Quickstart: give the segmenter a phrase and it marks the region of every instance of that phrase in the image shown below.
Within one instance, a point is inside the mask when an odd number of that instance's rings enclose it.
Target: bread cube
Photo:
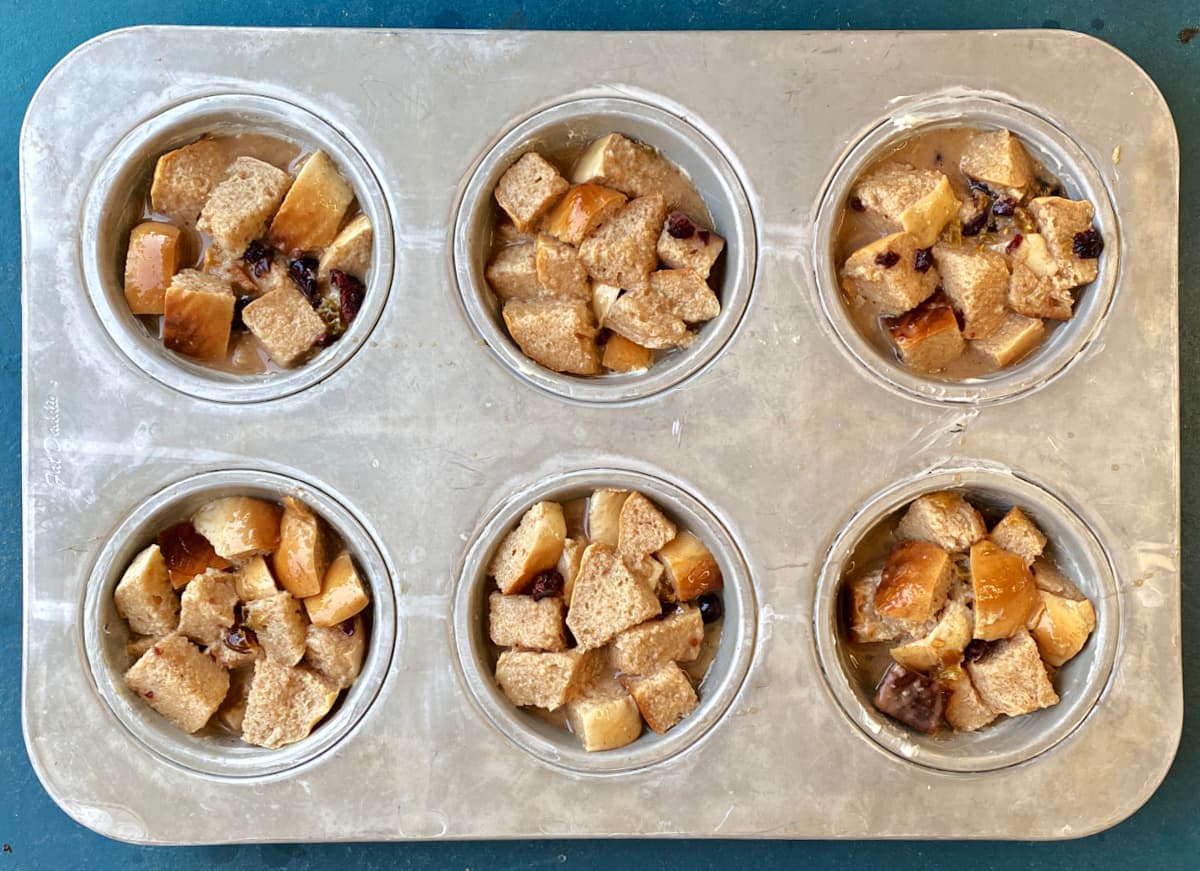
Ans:
[[[629,571],[642,582],[645,586],[654,591],[657,598],[662,602],[664,596],[670,596],[664,581],[665,569],[661,562],[651,556],[645,556],[639,559],[628,558],[624,560]]]
[[[341,624],[327,627],[310,624],[307,628],[305,657],[309,665],[335,687],[342,689],[352,685],[360,673],[365,651],[366,633],[362,616],[357,615]]]
[[[495,676],[500,688],[515,706],[532,706],[554,711],[577,697],[594,677],[599,660],[595,651],[585,651],[577,648],[561,652],[541,652],[517,650],[507,650],[501,653],[497,662]]]
[[[492,559],[488,572],[495,580],[500,591],[506,595],[524,593],[535,576],[556,566],[564,547],[566,528],[562,506],[556,502],[542,501],[532,506],[523,516],[518,526],[506,535]]]
[[[604,368],[614,372],[625,372],[642,371],[648,369],[653,361],[653,353],[650,349],[643,347],[616,333],[612,333],[604,346],[601,361]]]
[[[982,541],[972,546],[970,554],[970,567],[974,597],[975,619],[974,637],[988,641],[1011,637],[1018,629],[1023,629],[1039,605],[1038,591],[1029,568],[1022,557],[1004,550],[991,541]]]
[[[295,666],[305,654],[308,623],[304,617],[298,600],[286,592],[280,592],[272,596],[246,603],[243,608],[245,625],[254,631],[266,657],[284,666]]]
[[[212,360],[221,359],[226,355],[232,322],[235,299],[228,283],[218,278],[193,270],[184,270],[173,276],[164,296],[162,335],[164,345],[171,350],[199,359]]]
[[[875,306],[883,315],[900,315],[913,308],[933,294],[940,282],[937,268],[926,265],[923,272],[916,268],[916,254],[922,249],[911,234],[900,232],[883,237],[859,249],[850,255],[843,268],[843,286],[851,297],[860,297]]]
[[[200,231],[207,233],[217,247],[234,256],[241,255],[252,241],[262,236],[268,221],[275,214],[292,183],[291,177],[283,170],[255,158],[242,156],[238,158],[230,165],[224,178],[212,191],[204,205],[197,226]]]
[[[1029,209],[1034,218],[1039,232],[1045,239],[1048,248],[1059,268],[1058,279],[1063,287],[1074,287],[1087,284],[1095,280],[1098,275],[1098,257],[1078,257],[1075,252],[1075,237],[1093,230],[1094,207],[1087,201],[1076,201],[1059,197],[1038,197],[1030,202]]]
[[[367,592],[349,553],[343,551],[331,562],[324,574],[320,593],[303,599],[310,623],[327,628],[340,624],[363,611],[369,603]]]
[[[583,265],[576,247],[557,241],[552,235],[540,234],[535,245],[535,264],[537,281],[545,291],[545,297],[570,301],[591,302],[592,291],[587,272]]]
[[[883,617],[875,610],[874,599],[882,578],[882,570],[878,570],[843,582],[844,596],[848,630],[853,641],[861,643],[883,642],[898,640],[906,634],[906,627],[900,622]]]
[[[1019,508],[1014,506],[1005,515],[991,530],[989,538],[1004,550],[1019,555],[1030,567],[1042,553],[1048,540],[1037,527]]]
[[[306,159],[283,199],[271,223],[268,235],[269,242],[290,256],[325,248],[334,241],[347,209],[354,198],[354,191],[325,152],[319,149]]]
[[[1070,287],[1061,278],[1059,268],[1049,251],[1045,238],[1039,234],[1031,233],[1014,239],[1011,257],[1012,269],[1008,291],[1008,305],[1015,311],[1028,317],[1044,317],[1056,320],[1066,320],[1072,318],[1074,301]]]
[[[997,713],[985,703],[972,683],[968,674],[960,665],[940,672],[939,678],[949,692],[944,711],[945,720],[957,731],[977,731],[995,720]]]
[[[158,534],[156,541],[164,559],[172,586],[176,589],[183,587],[194,577],[211,568],[218,569],[228,568],[230,563],[216,554],[210,542],[196,531],[190,521],[185,521],[167,528]]]
[[[220,640],[209,642],[205,648],[205,653],[224,668],[231,670],[244,669],[253,665],[261,653],[261,649],[254,637],[239,626],[222,630]]]
[[[928,672],[938,668],[947,668],[961,663],[964,649],[972,641],[973,619],[971,611],[961,602],[950,598],[946,603],[936,625],[927,635],[890,649],[892,659],[910,670]]]
[[[150,195],[152,210],[183,226],[191,227],[195,225],[210,194],[224,178],[233,158],[225,145],[213,139],[206,138],[164,154],[156,162]]]
[[[604,323],[612,306],[622,293],[621,289],[598,282],[592,282],[592,308],[598,324]]]
[[[944,228],[958,213],[961,204],[944,174],[935,170],[919,170],[910,165],[896,162],[887,162],[869,173],[855,185],[852,192],[865,210],[894,230],[901,230],[912,235],[918,248],[926,248],[932,246]]]
[[[1054,563],[1043,557],[1038,557],[1032,566],[1035,584],[1039,590],[1043,590],[1068,599],[1080,600],[1085,598],[1076,585],[1062,573]]]
[[[506,170],[495,187],[494,195],[497,202],[521,232],[530,232],[534,230],[538,222],[570,187],[554,166],[537,153],[532,151],[525,154]]]
[[[960,160],[960,169],[968,177],[986,184],[992,190],[1018,200],[1024,196],[1034,178],[1032,161],[1021,142],[1007,128],[993,131],[977,133],[972,137]]]
[[[928,541],[906,540],[894,546],[888,555],[874,600],[875,609],[882,617],[899,620],[916,627],[934,618],[946,603],[951,583],[955,576],[955,567],[949,553],[941,547]]]
[[[229,691],[217,711],[217,720],[220,725],[229,732],[240,737],[242,733],[246,707],[248,700],[250,683],[253,675],[253,668],[244,668],[229,672],[230,684]]]
[[[587,238],[580,246],[580,257],[589,274],[597,281],[627,290],[646,290],[649,286],[649,274],[658,266],[657,242],[666,214],[666,204],[660,195],[652,195],[632,200]]]
[[[141,697],[156,711],[186,732],[195,733],[205,726],[224,698],[229,688],[229,676],[226,670],[181,635],[173,635],[159,640],[126,671],[124,678],[126,685]]]
[[[622,675],[619,679],[624,688],[632,695],[643,718],[651,729],[660,734],[665,733],[698,707],[699,700],[688,676],[676,663],[670,662],[653,674],[645,676]]]
[[[657,242],[657,257],[667,269],[691,269],[707,282],[713,266],[726,246],[726,240],[713,231],[699,226],[682,212],[674,211],[667,216]]]
[[[572,595],[572,600],[566,622],[582,651],[604,645],[628,628],[660,614],[661,606],[653,590],[638,576],[634,575],[611,547],[600,543],[593,543],[584,552]]]
[[[279,545],[273,555],[274,573],[282,587],[294,596],[301,599],[320,593],[329,561],[325,530],[322,521],[301,502],[293,496],[284,496],[283,501],[284,509],[280,522],[280,536]]]
[[[619,191],[591,183],[572,186],[547,215],[544,225],[545,232],[562,242],[577,247],[594,231],[625,205],[627,197]]]
[[[114,592],[114,600],[119,615],[127,621],[132,632],[142,635],[157,637],[175,631],[179,619],[180,601],[170,581],[166,562],[158,545],[152,544],[138,554],[124,573]]]
[[[126,643],[126,653],[131,662],[135,661],[139,658],[157,642],[163,635],[139,635],[133,634]]]
[[[974,544],[984,539],[988,533],[980,513],[958,493],[950,491],[941,491],[920,496],[912,502],[898,525],[897,532],[900,537],[931,542],[952,553],[964,553]]]
[[[659,550],[675,538],[678,530],[676,525],[663,514],[653,502],[640,493],[635,491],[623,502],[618,522],[618,553],[627,561],[632,563],[649,554]]]
[[[957,311],[962,312],[964,320],[963,336],[968,339],[986,338],[994,334],[1004,322],[1007,311],[1006,307],[1009,287],[1009,274],[1007,264],[1003,255],[986,248],[971,248],[938,244],[933,251],[945,295]]]
[[[940,371],[962,355],[967,346],[958,325],[957,317],[944,295],[939,292],[912,310],[898,317],[885,319],[885,326],[904,363],[917,371],[931,373]]]
[[[247,328],[262,344],[275,363],[286,368],[294,365],[326,334],[327,328],[325,323],[302,293],[294,287],[282,287],[253,300],[243,311],[243,320]]]
[[[494,591],[489,598],[489,636],[493,643],[503,647],[516,647],[529,650],[561,651],[567,648],[564,626],[564,599],[556,596],[543,598],[535,601],[530,595],[507,595]]]
[[[274,503],[246,496],[232,496],[212,500],[196,511],[192,518],[193,527],[210,542],[218,555],[232,561],[272,552],[279,544],[281,509]]]
[[[614,332],[648,349],[662,350],[689,347],[696,337],[682,319],[671,313],[662,300],[647,292],[628,292],[620,295],[610,307],[602,325]]]
[[[321,253],[318,264],[318,281],[328,283],[332,271],[337,270],[353,276],[365,282],[372,261],[373,245],[373,227],[367,214],[359,214],[346,223],[333,240]]]
[[[616,670],[627,674],[640,675],[653,674],[670,662],[692,662],[698,657],[704,637],[704,626],[699,609],[693,606],[687,606],[659,620],[651,620],[628,629],[617,636],[609,650],[609,661]]]
[[[1085,598],[1075,599],[1038,589],[1041,608],[1030,628],[1043,660],[1051,666],[1060,667],[1080,652],[1096,625],[1095,611],[1090,601]]]
[[[703,213],[702,203],[697,204],[698,197],[688,178],[654,148],[618,133],[613,133],[594,141],[577,161],[572,173],[572,183],[597,183],[614,188],[632,197],[661,196],[671,208],[691,209],[696,213]]]
[[[289,667],[279,664],[268,657],[262,657],[256,664],[250,686],[243,723],[243,739],[253,745],[275,749],[303,740],[331,709],[339,694],[339,689],[316,672],[306,667]]]
[[[193,578],[186,586],[180,598],[181,606],[178,633],[187,637],[200,644],[212,644],[222,640],[226,631],[235,625],[235,608],[238,603],[234,580],[230,574],[210,569],[204,574]]]
[[[650,293],[661,301],[668,311],[688,323],[697,323],[713,319],[721,312],[720,304],[715,294],[701,276],[693,269],[682,269],[658,270],[650,274]]]
[[[1041,341],[1045,333],[1043,322],[1036,318],[1029,318],[1011,311],[1006,317],[1000,328],[990,338],[972,341],[970,346],[985,356],[999,368],[1004,368],[1020,360],[1036,347]]]
[[[591,308],[587,303],[550,300],[527,301],[511,300],[505,304],[502,315],[510,335],[527,357],[550,370],[577,375],[595,375],[601,372],[599,351],[595,341],[597,331]]]
[[[240,600],[244,602],[248,602],[274,595],[280,591],[270,570],[263,556],[255,556],[248,561],[235,576],[235,589]]]
[[[170,224],[148,221],[137,225],[131,232],[126,257],[124,280],[124,293],[131,312],[136,315],[163,315],[166,289],[180,262],[181,232],[179,228]]]
[[[630,491],[608,488],[600,488],[592,492],[588,502],[587,533],[591,543],[602,543],[614,548],[618,546],[621,510],[630,495]]]
[[[579,738],[586,752],[592,752],[615,749],[627,745],[640,737],[642,730],[642,717],[632,696],[614,678],[593,682],[579,697],[566,704],[566,714],[572,733]]]
[[[1028,631],[1022,628],[1011,638],[997,641],[990,645],[981,658],[966,664],[966,669],[983,703],[996,712],[1017,717],[1056,704],[1060,701],[1050,681],[1036,644]]]
[[[508,245],[498,250],[485,269],[485,277],[492,290],[501,302],[512,300],[536,300],[544,298],[545,292],[538,279],[536,260],[536,245],[533,241],[519,244]]]
[[[564,580],[563,597],[565,605],[569,607],[571,600],[575,580],[578,573],[583,553],[588,543],[585,538],[565,538],[562,553],[555,567]]]
[[[657,557],[664,567],[666,580],[676,601],[685,602],[693,600],[706,593],[721,589],[723,582],[720,566],[702,541],[690,532],[679,533],[657,551]]]

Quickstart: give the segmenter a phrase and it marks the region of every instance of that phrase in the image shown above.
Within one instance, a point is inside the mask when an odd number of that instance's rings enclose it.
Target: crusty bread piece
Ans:
[[[1098,258],[1079,258],[1074,252],[1074,240],[1076,235],[1093,229],[1094,207],[1088,200],[1076,201],[1060,197],[1039,197],[1030,201],[1029,208],[1039,232],[1045,239],[1048,248],[1059,268],[1057,278],[1063,287],[1074,287],[1087,284],[1096,279],[1098,272]]]
[[[245,563],[235,577],[235,589],[240,600],[247,602],[275,595],[279,590],[270,569],[263,556],[255,556]]]
[[[1050,252],[1044,237],[1036,233],[1028,233],[1010,243],[1011,278],[1009,284],[1007,302],[1012,310],[1028,317],[1047,318],[1058,320],[1066,320],[1072,317],[1074,300],[1070,287],[1061,278],[1058,264]]]
[[[660,195],[671,208],[699,215],[705,212],[704,203],[685,174],[650,145],[635,141],[619,133],[613,133],[594,141],[576,163],[572,172],[572,183],[599,183],[616,189],[632,197]]]
[[[896,533],[903,538],[929,541],[952,553],[965,553],[972,545],[986,538],[987,532],[981,515],[961,494],[951,491],[941,491],[920,496],[912,502],[899,523]]]
[[[303,740],[331,709],[339,694],[339,689],[316,672],[306,667],[289,667],[278,664],[268,656],[257,660],[251,682],[243,723],[243,739],[249,743],[271,749],[275,749]]]
[[[906,365],[917,371],[931,373],[940,371],[961,356],[966,347],[956,316],[949,302],[943,294],[937,293],[910,311],[894,318],[885,318],[885,327]]]
[[[986,339],[972,341],[970,346],[984,355],[1000,369],[1013,364],[1022,358],[1041,342],[1045,332],[1044,324],[1040,319],[1027,317],[1010,311],[1001,326],[993,335]]]
[[[596,184],[573,185],[547,215],[544,224],[544,230],[562,242],[574,246],[579,246],[585,238],[625,205],[627,197],[619,191]]]
[[[1010,276],[1004,254],[985,248],[939,244],[932,248],[943,291],[955,309],[963,315],[963,336],[968,339],[983,339],[995,334],[1006,318]]]
[[[588,499],[587,534],[591,543],[602,543],[614,548],[618,546],[620,516],[622,507],[630,495],[630,491],[610,488],[597,488]]]
[[[674,211],[667,216],[656,246],[659,260],[668,269],[691,268],[707,282],[713,266],[725,247],[725,239],[714,232],[699,225],[683,212]]]
[[[975,619],[974,638],[990,641],[1010,637],[1018,630],[1023,630],[1040,605],[1037,589],[1030,570],[1022,557],[1004,550],[991,541],[985,540],[972,546],[970,554],[970,567],[974,598]]]
[[[700,703],[688,675],[672,661],[653,674],[645,676],[622,675],[618,680],[633,697],[643,718],[651,729],[660,734],[666,732],[694,710]]]
[[[154,645],[156,641],[165,636],[159,635],[139,635],[133,634],[126,643],[126,652],[131,662],[135,661]]]
[[[548,652],[509,650],[502,652],[497,662],[495,676],[500,688],[514,705],[539,707],[549,710],[555,710],[576,698],[594,677],[600,658],[595,651],[575,649],[559,652]]]
[[[493,643],[503,647],[516,647],[529,650],[560,651],[567,649],[564,619],[564,599],[557,596],[536,600],[526,595],[515,595],[507,596],[497,591],[489,596],[489,636]]]
[[[295,365],[327,332],[325,321],[318,315],[307,299],[297,288],[285,286],[259,297],[244,308],[242,316],[247,329],[260,341],[275,363],[285,368]]]
[[[306,159],[283,199],[271,223],[268,233],[268,241],[286,254],[293,256],[324,248],[334,241],[347,209],[354,198],[354,191],[325,152],[318,149]]]
[[[537,247],[535,242],[530,241],[506,246],[499,249],[485,268],[485,277],[492,290],[501,302],[512,300],[538,300],[544,298],[545,292],[538,280],[536,254]]]
[[[881,238],[853,252],[847,259],[843,268],[843,287],[853,301],[857,296],[874,305],[884,315],[898,315],[913,308],[933,294],[941,282],[936,267],[929,266],[922,271],[916,270],[916,255],[922,248],[911,234],[899,232]]]
[[[371,263],[373,248],[373,227],[367,214],[359,214],[346,223],[333,240],[320,255],[318,266],[318,281],[325,283],[329,282],[331,271],[338,270],[353,276],[365,282]]]
[[[229,672],[230,684],[229,691],[217,711],[217,721],[221,726],[234,735],[241,736],[250,684],[253,674],[253,668],[243,668]]]
[[[640,578],[633,574],[610,546],[594,542],[585,550],[574,588],[566,622],[581,649],[586,650],[604,645],[628,628],[660,614],[661,606],[652,589]]]
[[[282,587],[297,598],[305,598],[319,593],[330,559],[326,542],[326,533],[322,521],[299,500],[289,495],[283,498],[284,511],[280,523],[280,541],[272,559],[275,575]]]
[[[968,674],[960,665],[941,671],[938,678],[950,690],[943,716],[955,731],[975,731],[993,722],[997,715],[982,699],[972,683]]]
[[[172,586],[177,590],[183,587],[195,576],[201,574],[210,568],[223,569],[230,567],[230,563],[216,554],[210,542],[196,531],[190,521],[182,521],[159,532],[156,539],[166,565]]]
[[[610,371],[619,372],[643,371],[649,368],[653,362],[653,352],[649,349],[637,344],[617,333],[612,333],[604,345],[601,361],[604,368]]]
[[[883,617],[875,610],[874,598],[882,577],[882,568],[843,582],[848,629],[852,640],[861,643],[883,642],[898,640],[906,635],[906,627],[900,622]]]
[[[937,668],[947,668],[957,665],[961,662],[964,649],[972,641],[973,627],[972,612],[961,602],[951,599],[946,603],[936,624],[930,632],[924,636],[892,648],[890,652],[892,658],[906,668],[916,671],[929,672]]]
[[[955,573],[954,563],[946,550],[930,542],[910,539],[902,541],[892,548],[888,555],[874,600],[874,605],[878,614],[888,619],[901,621],[910,626],[919,626],[934,618],[946,602]]]
[[[582,263],[577,249],[546,234],[540,234],[535,244],[535,264],[537,281],[545,291],[544,297],[570,301],[591,302],[592,291],[587,272]]]
[[[355,682],[360,672],[365,651],[366,633],[362,616],[357,615],[342,624],[326,627],[311,624],[307,627],[305,659],[310,666],[338,688],[347,688]]]
[[[235,625],[235,608],[238,603],[234,577],[227,573],[211,569],[205,573],[192,579],[184,589],[180,599],[181,605],[178,633],[202,645],[211,644],[221,641],[226,631]]]
[[[593,682],[575,699],[566,705],[567,720],[573,733],[579,738],[587,752],[592,752],[615,749],[629,744],[640,736],[642,729],[642,718],[634,700],[615,678],[606,676]]]
[[[518,526],[506,535],[492,559],[488,572],[495,580],[500,591],[507,595],[523,593],[535,576],[542,572],[555,567],[563,550],[566,534],[566,527],[562,506],[557,502],[543,501],[532,506],[523,516]]]
[[[526,153],[506,170],[495,187],[494,194],[496,201],[512,220],[519,231],[526,232],[534,231],[538,222],[571,186],[559,173],[556,168],[538,153],[531,151]]]
[[[138,224],[131,232],[126,255],[124,278],[124,293],[131,312],[136,315],[163,315],[166,290],[181,260],[181,230],[174,225],[151,221]]]
[[[1018,507],[1013,506],[993,528],[989,534],[989,538],[1004,550],[1017,554],[1025,560],[1026,565],[1032,565],[1042,553],[1048,540],[1037,527]]]
[[[554,371],[578,375],[595,375],[601,372],[599,352],[595,340],[597,330],[591,307],[587,303],[550,300],[525,301],[511,300],[504,305],[503,318],[510,334],[525,355],[539,364]]]
[[[985,183],[994,191],[1018,200],[1023,197],[1034,179],[1033,167],[1029,155],[1019,140],[1007,128],[974,134],[962,155],[959,166],[961,171],[970,178]]]
[[[666,214],[666,205],[662,196],[652,195],[633,199],[605,223],[584,240],[579,249],[581,259],[589,274],[597,281],[627,290],[646,290],[649,286],[649,274],[658,266],[657,243]]]
[[[671,312],[659,297],[648,292],[628,292],[620,295],[608,308],[602,326],[646,348],[657,350],[689,347],[695,339],[695,334],[690,331],[685,321]]]
[[[286,592],[279,592],[273,596],[244,603],[244,617],[246,626],[254,631],[266,657],[284,666],[294,666],[305,654],[307,635],[307,622],[303,615],[299,601]]]
[[[578,573],[583,553],[588,543],[584,537],[573,537],[564,539],[563,551],[555,567],[564,580],[563,597],[565,605],[569,607],[571,601],[574,584]]]
[[[235,299],[228,283],[218,278],[193,270],[183,270],[173,276],[164,297],[162,335],[164,345],[171,350],[200,359],[213,360],[223,358],[226,354],[231,328]]]
[[[1032,568],[1035,584],[1039,590],[1043,590],[1065,598],[1072,599],[1077,601],[1085,598],[1076,585],[1050,560],[1044,557],[1040,557],[1034,561]]]
[[[703,277],[697,271],[687,268],[654,271],[650,275],[650,293],[659,299],[669,312],[688,323],[700,323],[714,318],[721,312],[720,302]]]
[[[166,562],[158,545],[153,543],[138,554],[124,573],[114,592],[114,600],[119,615],[127,621],[132,632],[142,635],[157,637],[175,631],[179,619],[180,605],[179,598],[169,579]]]
[[[213,139],[205,138],[162,155],[156,162],[150,195],[152,210],[187,228],[194,226],[211,192],[224,178],[233,158],[229,150],[221,143]]]
[[[670,662],[692,662],[698,657],[704,636],[704,626],[699,609],[693,606],[686,606],[660,620],[651,620],[633,627],[619,634],[609,647],[609,661],[616,670],[627,674],[642,675],[652,674]]]
[[[656,555],[664,567],[666,581],[670,588],[673,600],[684,602],[693,600],[706,593],[721,589],[723,582],[721,568],[711,553],[701,540],[692,533],[685,531],[679,533],[669,542],[659,549]]]
[[[892,230],[902,230],[913,235],[918,246],[924,248],[933,245],[944,227],[956,216],[961,205],[947,177],[937,170],[919,170],[907,164],[892,161],[881,165],[864,176],[854,187],[852,193],[865,210]]]
[[[224,699],[229,687],[229,676],[226,670],[181,635],[173,635],[159,640],[128,669],[124,677],[125,683],[154,709],[186,732],[194,733],[203,728]]]
[[[234,256],[241,255],[252,241],[262,236],[268,221],[275,214],[293,181],[286,172],[258,159],[242,156],[232,162],[224,178],[211,192],[202,210],[197,226],[201,232],[208,234],[217,247]]]
[[[677,536],[678,528],[652,501],[639,492],[634,491],[623,501],[619,517],[617,550],[621,557],[632,565],[643,557],[660,550]]]
[[[342,623],[363,611],[369,603],[368,594],[349,553],[343,550],[330,564],[324,575],[320,593],[303,599],[310,623],[325,627],[335,626]]]
[[[207,538],[219,556],[232,560],[243,560],[252,556],[271,553],[279,544],[281,508],[274,503],[248,496],[232,496],[214,499],[200,507],[191,518],[197,532]]]
[[[1031,622],[1031,633],[1045,662],[1051,666],[1060,667],[1080,652],[1096,626],[1095,610],[1088,599],[1075,599],[1038,589],[1041,608]]]
[[[1051,684],[1036,644],[1028,632],[1022,628],[1011,638],[994,642],[979,660],[966,663],[966,669],[983,703],[997,712],[1012,716],[1018,716],[1059,703],[1059,698]]]

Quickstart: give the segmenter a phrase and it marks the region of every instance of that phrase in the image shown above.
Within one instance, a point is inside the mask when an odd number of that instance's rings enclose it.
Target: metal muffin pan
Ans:
[[[75,819],[109,836],[144,843],[604,836],[1065,838],[1114,825],[1142,804],[1168,771],[1181,728],[1177,287],[1178,153],[1171,117],[1152,82],[1122,54],[1089,37],[1057,31],[982,33],[495,33],[142,28],[105,35],[76,50],[52,72],[32,102],[22,135],[25,637],[23,719],[29,754],[50,795]],[[200,401],[135,366],[106,330],[86,277],[88,199],[116,146],[146,120],[213,92],[273,98],[315,116],[351,143],[379,184],[396,251],[385,305],[360,350],[323,378],[270,402]],[[93,681],[86,631],[89,577],[122,520],[166,486],[204,472],[245,469],[276,473],[334,495],[377,545],[395,591],[396,645],[374,702],[336,747],[276,773],[216,774],[170,762],[124,725]],[[1006,401],[928,402],[864,376],[825,317],[814,256],[819,200],[853,146],[914,103],[970,93],[1053,120],[1092,166],[1120,221],[1116,289],[1070,366]],[[822,651],[823,563],[878,497],[945,471],[1035,481],[1078,518],[1105,553],[1115,586],[1102,651],[1115,642],[1111,670],[1082,681],[1081,721],[1041,753],[988,771],[945,771],[880,747],[833,691],[838,669]],[[469,687],[479,613],[462,613],[488,533],[522,497],[608,471],[649,477],[695,499],[731,542],[749,585],[737,584],[746,672],[724,709],[695,743],[602,776],[529,752]],[[745,300],[711,359],[649,390],[630,384],[595,398],[512,371],[501,343],[470,311],[482,298],[455,268],[463,214],[478,234],[482,167],[501,172],[504,137],[546,111],[592,99],[647,106],[643,130],[671,115],[701,135],[745,195],[749,266]],[[1063,70],[1103,69],[1081,93]],[[472,69],[469,100],[453,71]]]

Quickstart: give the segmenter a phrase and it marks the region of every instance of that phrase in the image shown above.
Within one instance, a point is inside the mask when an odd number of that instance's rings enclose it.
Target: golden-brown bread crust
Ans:
[[[131,312],[136,315],[163,315],[166,291],[181,259],[181,230],[174,225],[151,221],[138,224],[131,232],[127,251],[124,278],[124,293]]]
[[[1007,638],[1024,629],[1040,602],[1032,574],[1022,557],[1004,550],[989,539],[971,546],[970,564],[975,610],[975,638],[990,641]]]
[[[231,329],[235,298],[227,282],[194,270],[184,270],[174,275],[164,296],[163,329],[163,344],[171,350],[199,359],[214,360],[223,358],[226,353]]]
[[[267,239],[286,254],[292,256],[325,248],[334,241],[347,209],[354,198],[353,190],[324,151],[318,150],[308,157],[293,181],[271,223]]]
[[[329,560],[322,521],[300,501],[290,495],[283,498],[284,509],[280,522],[280,540],[272,558],[275,575],[282,587],[299,600],[319,593]]]
[[[569,245],[578,246],[595,230],[626,204],[628,198],[619,191],[596,184],[588,183],[572,186],[547,215],[544,226],[546,232]]]
[[[881,616],[914,624],[922,624],[933,618],[945,603],[954,574],[954,566],[947,551],[930,541],[906,540],[897,544],[889,553],[874,600],[875,609]]]

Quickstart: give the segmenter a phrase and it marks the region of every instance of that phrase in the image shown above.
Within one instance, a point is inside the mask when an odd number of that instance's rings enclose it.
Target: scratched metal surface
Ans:
[[[750,837],[1068,837],[1110,826],[1143,804],[1168,769],[1180,731],[1177,253],[1177,147],[1170,115],[1151,81],[1120,53],[1084,36],[1055,32],[955,34],[908,33],[612,34],[146,30],[111,34],[85,46],[53,71],[32,103],[22,141],[25,635],[23,716],[30,757],[49,792],[71,816],[106,835],[147,843],[630,835]],[[815,197],[840,153],[899,96],[953,85],[1004,91],[1068,125],[1100,168],[1123,223],[1123,275],[1107,325],[1076,367],[1020,402],[977,410],[935,408],[885,391],[853,369],[820,326],[808,251]],[[252,407],[199,403],[151,382],[103,338],[81,283],[78,218],[88,181],[103,154],[136,122],[178,99],[214,89],[263,91],[300,102],[352,135],[377,166],[398,236],[392,295],[368,345],[329,380],[290,398]],[[394,565],[400,640],[379,699],[346,743],[289,776],[234,785],[170,767],[129,739],[92,689],[81,644],[83,585],[103,541],[132,507],[167,483],[201,470],[253,466],[280,469],[345,494],[376,530]],[[454,200],[470,167],[505,127],[566,94],[595,89],[660,95],[719,136],[745,183],[759,231],[759,275],[741,331],[718,362],[692,381],[653,400],[618,409],[569,405],[520,384],[473,336],[455,295],[448,241]],[[813,579],[839,526],[877,490],[923,469],[975,460],[1022,469],[1086,511],[1112,552],[1122,603],[1121,641],[1112,681],[1086,724],[1053,751],[1022,766],[965,777],[937,773],[884,754],[841,717],[819,675],[812,637]],[[450,605],[457,565],[478,523],[511,492],[553,473],[589,466],[631,467],[675,478],[722,515],[746,557],[759,603],[758,640],[743,693],[704,743],[667,763],[612,779],[562,773],[532,758],[496,733],[470,705],[453,672]],[[1082,95],[1055,84],[1060,70],[1100,64],[1107,71]],[[372,77],[345,76],[341,59],[351,55]],[[1005,796],[980,816],[980,795]]]

